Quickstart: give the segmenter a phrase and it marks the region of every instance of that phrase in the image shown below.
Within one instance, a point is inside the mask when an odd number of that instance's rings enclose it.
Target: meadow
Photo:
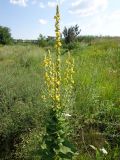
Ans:
[[[69,112],[72,111],[71,116],[66,119],[69,121],[70,134],[68,138],[76,146],[78,153],[75,158],[75,160],[120,160],[120,97],[119,84],[120,80],[119,76],[120,60],[120,38],[100,38],[92,39],[90,42],[84,39],[77,43],[76,47],[71,49],[71,54],[75,62],[75,73],[74,78],[75,82],[74,86],[73,105],[68,104],[68,108]],[[40,156],[40,151],[39,149],[42,137],[45,131],[45,125],[48,117],[49,103],[45,103],[42,98],[42,93],[45,88],[43,74],[44,70],[43,63],[44,56],[47,51],[48,47],[40,47],[36,45],[23,45],[17,44],[15,45],[10,45],[0,46],[0,159],[3,160],[19,159],[32,160],[37,160]],[[67,48],[62,48],[61,55],[61,59],[64,60],[67,55]],[[49,48],[53,56],[55,51],[50,46]],[[64,73],[64,62],[62,66]]]

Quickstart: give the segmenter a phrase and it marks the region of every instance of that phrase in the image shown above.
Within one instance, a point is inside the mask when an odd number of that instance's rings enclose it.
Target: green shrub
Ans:
[[[0,26],[0,44],[6,45],[4,44],[10,44],[12,41],[11,32],[10,34],[10,29],[7,27]]]
[[[74,40],[76,40],[78,35],[80,34],[81,30],[81,28],[80,30],[78,25],[74,25],[76,26],[72,26],[68,28],[65,27],[63,31],[64,39],[66,44],[68,44],[74,42],[76,41]]]
[[[48,44],[47,43],[46,37],[41,34],[40,34],[38,38],[38,44],[40,47],[44,47]]]
[[[68,44],[64,44],[63,47],[64,48],[70,50],[78,49],[80,46],[81,45],[77,42],[72,42]]]

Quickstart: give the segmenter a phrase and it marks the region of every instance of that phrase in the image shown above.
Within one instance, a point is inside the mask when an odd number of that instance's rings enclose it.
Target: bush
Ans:
[[[49,46],[54,47],[55,41],[56,40],[51,39],[49,40],[48,38],[47,42],[47,46]]]
[[[70,50],[76,49],[80,47],[80,44],[77,42],[72,42],[68,44],[64,44],[63,47],[64,48]]]
[[[38,45],[41,47],[45,47],[47,44],[46,38],[41,34],[40,33],[38,40]]]
[[[10,44],[12,41],[11,32],[10,34],[10,29],[7,27],[0,26],[0,44],[4,44],[2,45],[6,44]]]
[[[71,26],[71,27],[67,29],[66,27],[64,28],[63,33],[65,40],[66,45],[67,44],[75,41],[77,36],[80,34],[81,30],[79,30],[79,26],[77,25],[73,26]]]

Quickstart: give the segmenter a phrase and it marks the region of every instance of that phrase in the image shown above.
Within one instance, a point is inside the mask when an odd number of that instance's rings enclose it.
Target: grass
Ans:
[[[74,79],[75,79],[74,94],[75,100],[73,114],[69,120],[71,131],[70,139],[77,147],[79,154],[76,158],[78,160],[99,159],[100,155],[102,159],[113,160],[117,160],[120,155],[119,149],[120,145],[120,139],[119,135],[120,127],[119,123],[120,121],[120,108],[119,87],[120,50],[119,39],[100,39],[93,39],[90,45],[84,42],[79,43],[79,46],[71,51],[71,53],[75,60],[75,69],[76,71]],[[41,136],[44,132],[47,115],[48,105],[43,102],[41,98],[44,89],[43,68],[42,61],[45,53],[45,49],[32,45],[25,46],[17,45],[11,46],[0,46],[0,123],[0,159],[39,159],[40,152],[39,147],[41,140]],[[108,151],[108,155],[101,154],[96,156],[96,152],[89,147],[93,145],[99,149],[103,147]],[[63,48],[62,60],[67,57]]]

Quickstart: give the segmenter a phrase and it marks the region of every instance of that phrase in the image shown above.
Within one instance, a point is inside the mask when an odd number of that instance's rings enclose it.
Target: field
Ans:
[[[75,72],[74,79],[75,79],[73,100],[74,102],[72,108],[67,106],[71,116],[67,118],[69,122],[70,134],[68,138],[76,146],[78,153],[75,158],[77,160],[120,160],[120,99],[119,84],[120,80],[119,76],[120,60],[120,38],[95,38],[90,43],[86,41],[78,42],[77,47],[71,50],[71,54],[75,61]],[[42,98],[42,94],[45,87],[44,85],[43,70],[44,72],[43,61],[44,56],[47,51],[47,48],[41,48],[36,45],[19,45],[6,46],[0,46],[0,159],[3,160],[20,159],[31,160],[35,160],[39,159],[40,153],[39,147],[42,139],[42,134],[44,134],[46,121],[48,117],[49,103],[45,103]],[[61,57],[63,62],[67,55],[66,49],[63,48]],[[54,50],[50,48],[53,56],[54,56]]]

